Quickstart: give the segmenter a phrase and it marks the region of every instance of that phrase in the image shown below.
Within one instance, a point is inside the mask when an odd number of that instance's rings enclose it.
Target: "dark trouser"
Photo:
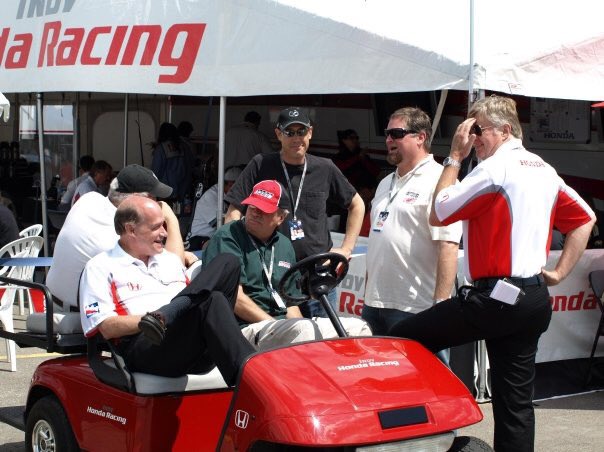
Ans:
[[[397,309],[387,308],[377,308],[364,304],[362,311],[362,319],[368,323],[372,331],[373,335],[380,336],[387,335],[392,327],[399,322],[408,318],[413,317],[416,313],[405,312]],[[450,349],[446,348],[435,353],[438,358],[448,367],[450,367]]]
[[[193,236],[188,239],[189,245],[188,249],[189,251],[193,251],[202,250],[203,246],[209,239],[209,237],[205,236]]]
[[[534,450],[534,413],[532,403],[535,373],[535,360],[539,336],[547,330],[551,317],[551,307],[548,300],[548,292],[545,284],[523,287],[525,293],[515,305],[511,306],[489,298],[490,290],[480,291],[472,289],[465,298],[457,297],[437,304],[433,307],[397,324],[390,330],[389,335],[415,339],[434,352],[449,347],[484,339],[487,347],[491,370],[492,401],[495,425],[494,447],[497,452],[506,451],[520,452]]]
[[[169,303],[159,310],[165,316],[167,329],[165,337],[161,345],[155,346],[141,333],[122,340],[119,349],[130,371],[136,371],[171,377],[175,377],[188,373],[201,373],[210,370],[216,364],[228,385],[235,384],[239,370],[245,359],[257,350],[243,337],[233,312],[239,282],[240,264],[235,256],[223,254],[216,257],[208,266],[203,268],[199,275]]]

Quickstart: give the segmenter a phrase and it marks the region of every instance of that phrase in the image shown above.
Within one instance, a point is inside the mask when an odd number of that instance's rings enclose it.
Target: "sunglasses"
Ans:
[[[476,123],[474,123],[471,128],[470,132],[471,134],[475,134],[477,136],[482,136],[483,131],[490,128],[494,128],[496,126],[484,126],[482,127],[480,126]]]
[[[418,133],[418,132],[414,130],[410,130],[402,128],[394,128],[390,129],[386,129],[384,130],[384,134],[387,138],[389,136],[393,139],[401,139],[405,137],[406,135],[411,134]]]
[[[309,130],[307,127],[303,127],[296,130],[286,129],[282,130],[282,132],[285,136],[290,137],[297,136],[302,137],[306,136]]]

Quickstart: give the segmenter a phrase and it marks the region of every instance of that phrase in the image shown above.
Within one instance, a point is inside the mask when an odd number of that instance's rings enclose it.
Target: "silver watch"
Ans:
[[[461,162],[450,157],[446,157],[443,162],[443,166],[445,167],[452,166],[457,168],[461,168]]]

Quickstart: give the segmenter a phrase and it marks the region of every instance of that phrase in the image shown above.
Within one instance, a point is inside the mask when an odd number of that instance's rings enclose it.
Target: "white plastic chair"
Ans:
[[[43,226],[40,224],[35,224],[26,228],[19,232],[19,237],[22,238],[34,236],[39,236],[43,230]],[[25,310],[24,309],[24,291],[20,289],[19,294],[19,315],[24,315]],[[38,257],[37,256],[32,257]],[[31,301],[31,296],[30,299]]]
[[[22,238],[32,236],[38,236],[41,234],[43,227],[41,224],[34,224],[20,231],[19,236]]]
[[[44,241],[42,237],[36,236],[31,236],[18,239],[9,243],[0,249],[0,256],[4,256],[7,254],[12,258],[18,258],[37,257]],[[16,295],[27,289],[25,289],[9,285],[0,284],[1,295],[0,300],[0,321],[6,331],[14,332],[13,309]],[[0,276],[3,276],[26,281],[33,281],[34,266],[16,266],[6,265],[0,268]],[[16,351],[14,341],[6,339],[7,356],[11,371],[16,371]]]

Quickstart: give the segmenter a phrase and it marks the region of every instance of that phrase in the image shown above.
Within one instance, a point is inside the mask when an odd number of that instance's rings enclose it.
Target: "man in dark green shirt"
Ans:
[[[243,335],[252,343],[262,349],[291,343],[330,337],[335,337],[336,333],[329,318],[307,319],[303,317],[298,306],[286,307],[276,290],[281,277],[295,262],[295,254],[291,241],[277,230],[289,213],[285,208],[284,202],[286,198],[281,196],[283,189],[279,182],[272,180],[266,180],[255,185],[250,196],[241,203],[248,206],[245,218],[224,225],[218,230],[209,242],[204,254],[204,265],[221,253],[229,253],[238,256],[241,264],[241,273],[239,290],[234,311],[239,320]],[[359,319],[346,318],[342,319],[345,329],[352,335],[368,335],[372,333],[365,323]],[[300,295],[292,279],[286,289],[289,294]]]

